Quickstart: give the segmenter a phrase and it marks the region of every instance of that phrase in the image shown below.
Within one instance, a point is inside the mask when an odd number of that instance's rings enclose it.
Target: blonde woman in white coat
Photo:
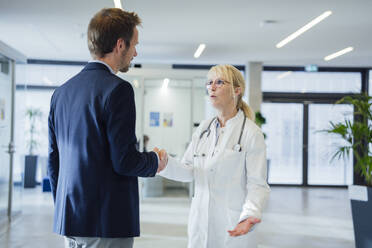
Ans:
[[[266,148],[263,135],[259,127],[254,124],[254,113],[242,99],[245,88],[245,83],[241,72],[231,65],[218,65],[210,68],[206,85],[212,105],[217,111],[217,117],[209,120],[203,121],[193,135],[192,140],[183,158],[180,162],[170,157],[166,168],[159,175],[171,179],[184,182],[195,181],[195,194],[192,200],[188,226],[188,248],[257,248],[256,232],[252,228],[261,221],[262,210],[270,191],[267,181]]]

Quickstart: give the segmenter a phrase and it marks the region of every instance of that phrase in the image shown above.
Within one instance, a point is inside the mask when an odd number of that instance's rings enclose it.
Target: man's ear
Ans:
[[[115,48],[114,48],[117,52],[122,51],[126,49],[125,41],[121,38],[119,38],[116,43],[116,44]]]

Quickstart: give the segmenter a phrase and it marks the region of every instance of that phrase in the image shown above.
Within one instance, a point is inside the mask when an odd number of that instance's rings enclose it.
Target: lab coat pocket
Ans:
[[[239,152],[229,149],[224,149],[223,153],[218,161],[218,170],[219,174],[223,176],[225,181],[226,179],[227,181],[231,180],[234,182],[240,181],[243,178],[244,174],[245,158],[244,160],[245,152]]]

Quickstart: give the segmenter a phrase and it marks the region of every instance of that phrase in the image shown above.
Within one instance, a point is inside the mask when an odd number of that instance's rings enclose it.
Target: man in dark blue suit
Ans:
[[[66,237],[66,247],[133,247],[133,237],[139,236],[139,202],[137,177],[151,177],[164,168],[167,161],[164,151],[154,150],[160,154],[153,152],[137,152],[136,147],[135,124],[135,105],[133,88],[129,83],[115,75],[118,71],[126,72],[133,57],[137,56],[138,32],[137,27],[141,22],[137,14],[117,9],[103,9],[91,19],[88,29],[88,47],[94,60],[88,63],[83,70],[60,87],[56,89],[52,97],[49,118],[49,152],[48,169],[55,205],[54,232]]]

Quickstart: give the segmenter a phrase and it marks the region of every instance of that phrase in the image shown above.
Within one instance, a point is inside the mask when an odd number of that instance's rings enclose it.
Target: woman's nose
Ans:
[[[215,91],[217,87],[215,83],[213,82],[211,85],[210,89],[213,91]]]

